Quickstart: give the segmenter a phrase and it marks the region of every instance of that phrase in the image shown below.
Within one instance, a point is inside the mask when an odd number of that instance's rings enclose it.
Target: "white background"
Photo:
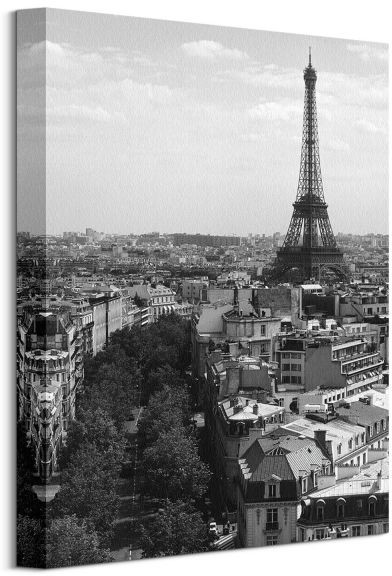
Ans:
[[[98,0],[92,3],[86,0],[70,1],[52,0],[47,7],[100,12],[257,29],[328,36],[390,43],[392,32],[389,0],[326,0],[275,0],[243,1],[225,0],[146,0],[142,1]],[[1,292],[0,363],[1,367],[0,392],[1,417],[0,486],[0,564],[2,572],[13,569],[15,552],[14,537],[14,455],[15,325],[15,136],[15,58],[14,49],[15,39],[13,10],[43,6],[30,0],[1,0],[1,113],[1,223]],[[324,575],[385,573],[392,568],[391,535],[385,536],[342,540],[332,543],[317,543],[192,556],[173,559],[154,560],[70,569],[63,573],[104,574],[109,570],[118,574],[132,573],[147,575],[163,572],[181,574],[243,573],[299,576],[305,573]],[[18,568],[16,572],[28,572]],[[59,569],[50,572],[57,575]]]

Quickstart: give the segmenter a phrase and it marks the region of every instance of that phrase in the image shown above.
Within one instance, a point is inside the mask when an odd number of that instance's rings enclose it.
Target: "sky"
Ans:
[[[86,227],[110,233],[177,232],[244,235],[251,233],[268,234],[287,231],[297,190],[301,147],[304,89],[303,70],[307,64],[309,45],[318,77],[316,86],[321,167],[325,197],[333,232],[361,233],[388,233],[388,51],[386,45],[345,40],[49,9],[22,14],[18,22],[18,229],[57,234],[67,231],[84,231]]]

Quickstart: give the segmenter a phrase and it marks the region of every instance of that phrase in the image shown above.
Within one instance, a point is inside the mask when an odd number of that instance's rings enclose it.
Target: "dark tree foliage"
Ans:
[[[191,414],[189,406],[189,397],[185,389],[177,387],[171,390],[167,385],[163,390],[151,396],[148,406],[144,411],[139,424],[139,443],[142,450],[151,445],[158,440],[159,436],[174,429],[179,426],[189,426]]]
[[[94,381],[90,376],[85,385],[83,395],[80,399],[80,405],[81,409],[95,411],[102,409],[113,419],[119,429],[124,421],[128,419],[131,412],[136,403],[136,396],[140,380],[136,370],[133,374],[123,366],[112,363],[108,364],[101,364],[94,376]]]
[[[94,564],[112,561],[109,550],[100,548],[99,538],[96,532],[89,529],[86,522],[73,515],[57,519],[51,522],[46,537],[46,568],[52,568],[90,564]]]
[[[141,543],[143,550],[143,557],[148,558],[178,555],[183,554],[200,552],[208,550],[208,541],[205,524],[204,524],[200,513],[196,511],[189,503],[178,501],[173,502],[167,502],[161,514],[157,515],[155,518],[144,523],[141,530]]]
[[[207,491],[210,474],[208,467],[200,460],[195,439],[181,426],[177,425],[174,429],[160,434],[155,443],[144,451],[143,460],[143,467],[145,479],[145,487],[148,493],[154,498],[163,498],[171,500],[180,499],[184,500],[193,499],[200,499]]]
[[[118,430],[113,421],[105,411],[101,408],[94,410],[91,408],[84,410],[83,408],[78,411],[78,419],[74,420],[71,424],[67,434],[67,444],[62,451],[60,467],[64,469],[76,453],[86,445],[94,445],[100,454],[104,454],[109,451],[117,455],[119,461],[121,461],[125,450],[125,441],[124,437]]]
[[[149,396],[166,388],[169,389],[186,389],[187,385],[187,381],[178,370],[173,369],[169,363],[163,366],[151,371],[148,376],[145,383],[145,387],[148,391]]]
[[[84,518],[93,529],[98,533],[101,544],[108,545],[112,534],[113,523],[117,516],[119,508],[119,498],[116,491],[121,465],[118,452],[111,447],[105,451],[99,451],[95,444],[83,444],[79,450],[75,452],[71,461],[63,473],[61,489],[56,496],[53,502],[53,509],[54,517],[59,517],[76,514],[80,518]]]
[[[19,514],[28,515],[32,515],[33,508],[35,507],[34,499],[36,499],[34,495],[31,491],[32,479],[32,475],[31,471],[33,468],[34,460],[31,447],[27,444],[26,429],[24,423],[20,422],[17,425],[17,473],[16,477],[17,483],[17,508]]]
[[[17,521],[17,565],[22,567],[39,568],[52,568],[106,562],[112,561],[108,550],[100,548],[98,535],[90,529],[85,521],[73,516],[67,516],[50,521],[45,530],[41,521],[25,516],[19,515]]]
[[[17,519],[17,565],[21,567],[40,568],[45,568],[45,533],[42,527],[40,520],[27,516],[19,515]]]

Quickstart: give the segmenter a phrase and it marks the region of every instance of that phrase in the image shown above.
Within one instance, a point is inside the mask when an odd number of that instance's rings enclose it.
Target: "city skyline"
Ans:
[[[19,178],[19,199],[18,229],[26,229],[27,220],[37,221],[36,232],[60,233],[64,230],[83,230],[86,219],[97,230],[116,229],[118,234],[156,229],[170,233],[181,231],[217,234],[247,235],[252,228],[268,235],[279,229],[282,235],[287,232],[298,181],[303,105],[303,69],[307,62],[308,45],[312,46],[313,63],[318,72],[317,95],[322,176],[332,225],[335,234],[349,226],[352,234],[388,233],[387,116],[387,46],[379,44],[209,26],[99,15],[47,10],[47,41],[39,42],[34,34],[34,21],[17,53],[25,74],[18,96],[21,133],[28,136],[43,128],[36,110],[23,105],[38,88],[37,70],[46,56],[46,201],[42,220],[42,204],[29,202],[43,183],[32,173],[29,159],[23,164],[23,141],[20,145],[22,169]]]
[[[119,236],[141,236],[141,235],[157,233],[160,235],[170,236],[176,234],[200,235],[223,236],[229,236],[245,238],[249,236],[271,237],[275,234],[280,234],[281,238],[285,236],[286,231],[279,230],[275,230],[269,234],[262,232],[251,231],[235,233],[225,232],[218,233],[213,231],[208,233],[205,233],[194,230],[184,230],[180,229],[172,232],[168,232],[164,230],[160,230],[146,229],[138,233],[131,231],[120,232],[113,230],[100,230],[96,229],[92,226],[84,225],[80,229],[64,230],[54,233],[35,233],[28,230],[18,230],[18,233],[28,233],[34,236],[61,236],[65,233],[79,233],[87,235],[85,230],[90,229],[106,235]],[[357,233],[337,231],[335,236],[358,236],[362,237],[371,236],[389,236],[389,232],[383,233],[370,231],[362,233]]]

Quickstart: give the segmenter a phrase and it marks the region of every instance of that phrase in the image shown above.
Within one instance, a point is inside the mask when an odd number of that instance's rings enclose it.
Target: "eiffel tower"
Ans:
[[[317,78],[316,70],[312,66],[310,48],[309,51],[309,63],[304,72],[305,89],[302,144],[299,180],[296,199],[293,205],[294,209],[290,224],[282,247],[278,250],[275,265],[275,272],[278,277],[282,277],[288,274],[290,270],[295,270],[294,278],[300,282],[311,279],[319,279],[327,271],[331,272],[339,279],[345,279],[347,272],[342,252],[337,246],[328,215],[323,189],[320,164],[316,98],[315,89]]]

